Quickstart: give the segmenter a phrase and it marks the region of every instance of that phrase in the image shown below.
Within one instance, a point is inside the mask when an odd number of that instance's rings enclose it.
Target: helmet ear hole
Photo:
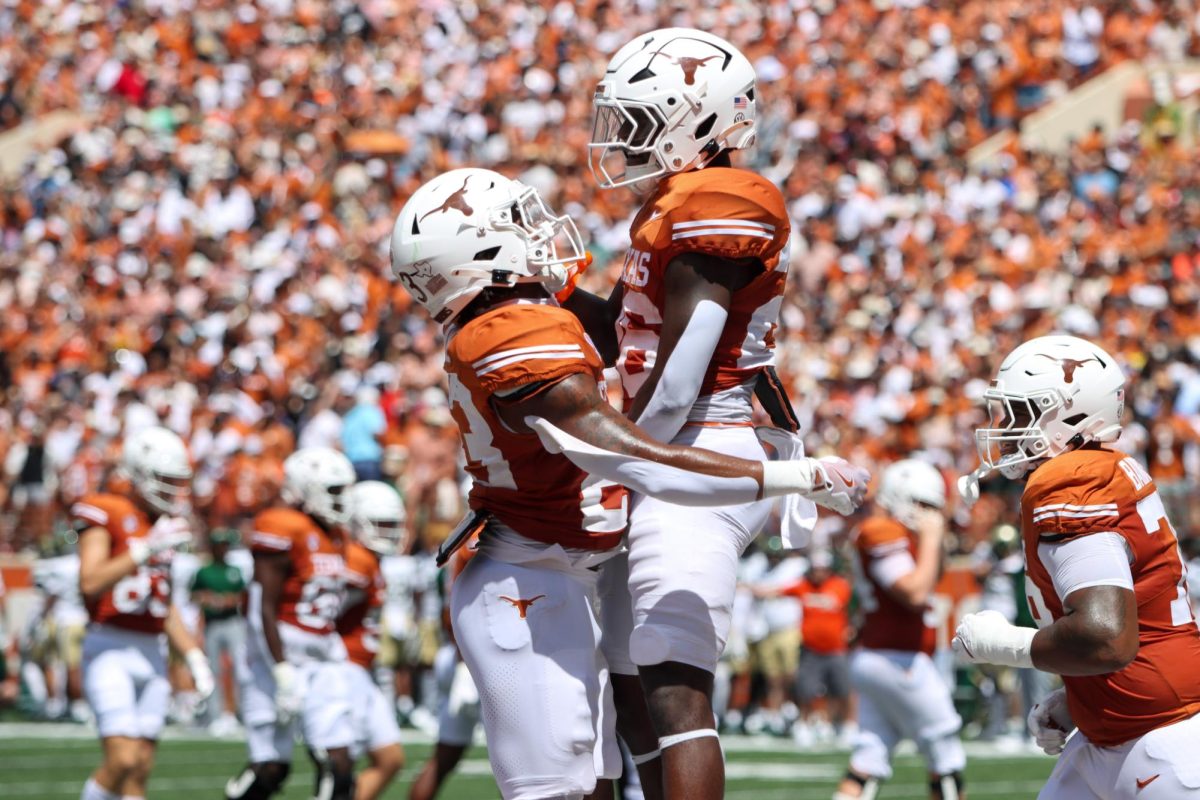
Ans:
[[[694,134],[694,138],[698,140],[705,138],[712,130],[718,116],[714,113],[708,116],[698,125]]]
[[[1077,425],[1086,418],[1086,414],[1081,413],[1065,418],[1063,421],[1064,425],[1073,426]]]
[[[490,261],[495,259],[498,255],[501,248],[497,246],[476,252],[473,258],[476,261]]]

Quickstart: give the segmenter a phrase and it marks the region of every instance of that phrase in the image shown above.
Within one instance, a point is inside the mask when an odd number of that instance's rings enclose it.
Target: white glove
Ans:
[[[193,648],[184,655],[185,660],[193,679],[199,699],[204,700],[211,696],[215,689],[215,679],[205,654],[198,648]]]
[[[812,531],[815,529],[818,517],[816,506],[807,496],[794,492],[783,497],[780,506],[780,534],[786,549],[805,549],[810,545]],[[794,461],[805,457],[803,441],[800,435],[776,427],[756,427],[755,432],[760,441],[772,447],[781,461]]]
[[[139,567],[162,552],[174,550],[191,542],[192,534],[189,521],[181,517],[162,516],[158,519],[145,537],[130,539],[128,545],[129,553]]]
[[[1040,703],[1035,704],[1027,718],[1028,729],[1041,749],[1048,755],[1059,755],[1063,751],[1067,739],[1076,727],[1069,713],[1067,705],[1065,688],[1060,688],[1046,696]]]
[[[966,615],[960,620],[952,644],[954,650],[972,663],[984,663],[1023,668],[1032,668],[1031,646],[1037,630],[1013,625],[998,611],[990,610]]]
[[[294,666],[287,661],[276,663],[272,669],[273,676],[275,683],[275,701],[278,724],[285,724],[300,713],[303,701],[301,693],[300,678]]]
[[[851,514],[861,506],[865,500],[870,474],[866,469],[854,465],[844,459],[834,456],[817,459],[825,478],[825,488],[818,490],[808,496],[816,503],[843,515]]]
[[[796,460],[763,462],[763,497],[773,497],[799,493],[807,497],[817,504],[843,515],[852,514],[863,502],[870,477],[869,472],[838,457],[824,457],[819,459],[801,458]]]

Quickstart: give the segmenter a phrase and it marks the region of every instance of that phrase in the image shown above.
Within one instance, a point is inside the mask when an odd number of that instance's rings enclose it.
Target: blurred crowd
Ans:
[[[780,363],[814,452],[832,451],[873,466],[921,449],[952,477],[976,466],[972,429],[983,420],[977,399],[1002,356],[1023,339],[1060,329],[1094,339],[1121,360],[1131,379],[1122,447],[1142,458],[1159,484],[1181,538],[1200,530],[1200,505],[1191,489],[1200,471],[1200,161],[1177,141],[1187,121],[1162,104],[1107,138],[1098,130],[1058,154],[1009,147],[981,172],[967,169],[968,150],[1107,67],[1131,59],[1169,64],[1200,55],[1200,11],[1191,0],[841,0],[533,3],[382,0],[137,0],[116,4],[78,0],[0,1],[0,131],[57,110],[78,115],[67,137],[40,148],[0,192],[0,552],[29,550],[51,540],[67,503],[110,482],[121,436],[160,422],[185,436],[196,464],[201,529],[238,528],[277,497],[283,459],[300,443],[345,449],[360,475],[394,481],[405,494],[418,552],[441,540],[463,510],[458,448],[442,380],[442,333],[387,277],[387,239],[395,213],[416,186],[447,168],[482,165],[519,177],[576,220],[597,260],[584,284],[604,292],[618,274],[636,201],[630,193],[598,191],[585,166],[592,90],[610,53],[637,33],[669,24],[704,28],[732,40],[749,56],[759,74],[759,143],[742,161],[783,186],[793,220],[791,277],[777,336]],[[986,546],[1014,508],[1001,481],[972,511],[958,510],[954,548],[962,555]],[[794,691],[774,666],[755,696],[776,711]],[[767,616],[795,628],[800,617],[777,604]],[[818,536],[837,543],[839,519]]]

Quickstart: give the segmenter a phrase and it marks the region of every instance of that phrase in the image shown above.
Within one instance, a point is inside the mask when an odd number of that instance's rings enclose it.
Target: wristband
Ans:
[[[822,488],[826,485],[825,477],[811,457],[790,461],[770,461],[762,462],[762,498],[798,494],[811,494],[818,482]]]

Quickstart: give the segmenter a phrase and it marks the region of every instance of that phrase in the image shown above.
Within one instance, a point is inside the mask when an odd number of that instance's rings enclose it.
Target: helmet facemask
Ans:
[[[605,189],[630,186],[637,191],[646,189],[651,183],[669,171],[658,152],[663,132],[668,129],[668,121],[654,104],[613,98],[611,86],[601,85],[594,98],[594,117],[592,138],[589,144],[589,166],[599,186]]]
[[[404,539],[406,527],[405,522],[402,518],[374,518],[361,514],[355,514],[351,520],[351,525],[357,539],[365,547],[380,556],[385,556],[397,553]]]
[[[190,470],[171,473],[145,468],[127,468],[132,482],[140,497],[153,509],[159,513],[171,516],[186,516],[191,513],[192,475]]]
[[[565,215],[555,215],[546,205],[534,187],[524,186],[511,203],[497,205],[488,211],[488,219],[496,231],[511,232],[522,238],[525,244],[528,278],[517,277],[512,283],[533,282],[545,283],[550,291],[557,291],[565,285],[568,266],[584,260],[585,256],[582,239],[574,222]]]
[[[976,443],[982,466],[990,470],[997,470],[1010,479],[1020,479],[1033,468],[1034,463],[1052,456],[1050,440],[1044,429],[1047,417],[1065,406],[1066,400],[1058,390],[1049,389],[1027,395],[1005,392],[994,385],[985,391],[984,396],[989,412],[989,426],[975,430]]]

